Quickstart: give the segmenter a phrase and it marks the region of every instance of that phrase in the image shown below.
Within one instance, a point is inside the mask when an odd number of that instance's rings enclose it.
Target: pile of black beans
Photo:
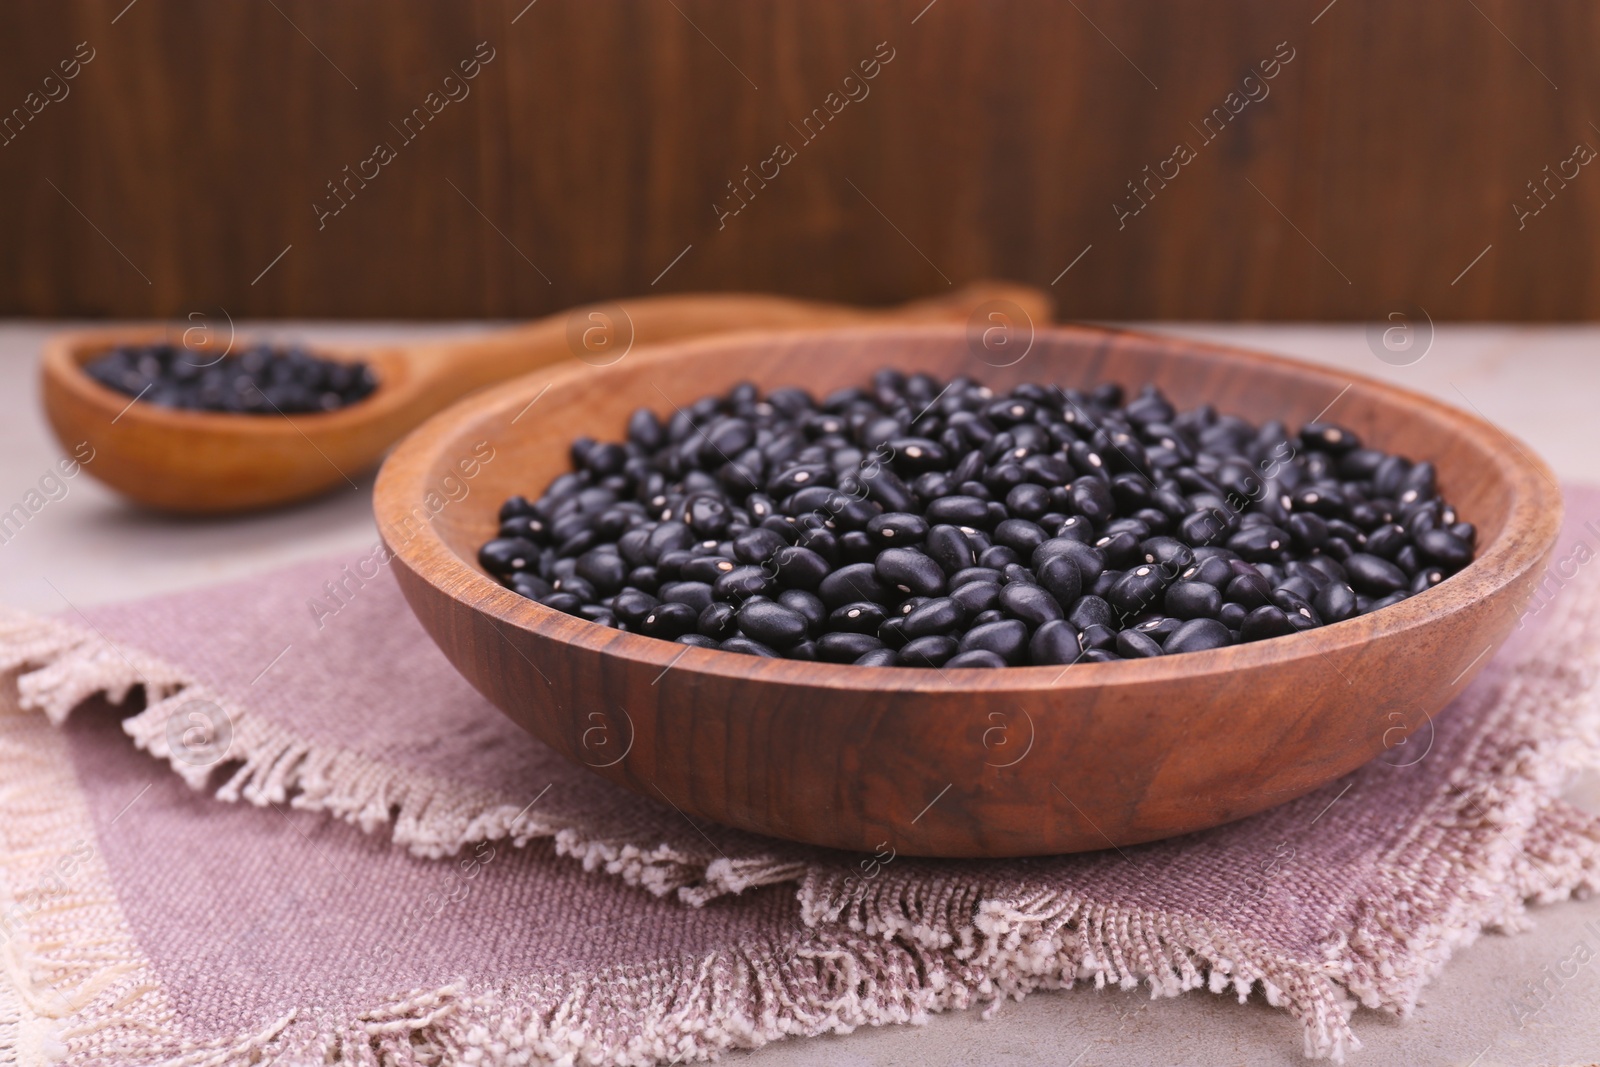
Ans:
[[[1193,652],[1300,632],[1375,611],[1438,583],[1471,561],[1476,531],[1438,497],[1434,466],[1364,447],[1352,432],[1329,423],[1256,425],[1208,406],[1180,412],[1152,386],[1129,398],[1113,383],[1086,392],[1025,383],[1002,395],[963,377],[950,382],[884,370],[865,388],[842,389],[819,402],[795,387],[762,396],[748,383],[679,410],[664,424],[648,409],[633,413],[621,444],[581,439],[571,445],[572,466],[535,501],[513,496],[501,507],[499,536],[481,546],[479,562],[510,589],[561,611],[616,628],[692,645],[773,657],[880,666],[991,667],[1097,662]]]
[[[168,408],[247,414],[299,414],[332,411],[359,402],[375,390],[378,381],[367,364],[321,359],[297,347],[278,349],[255,345],[237,354],[217,355],[205,349],[191,350],[181,345],[157,344],[120,346],[85,364],[83,370],[93,379],[114,390]]]

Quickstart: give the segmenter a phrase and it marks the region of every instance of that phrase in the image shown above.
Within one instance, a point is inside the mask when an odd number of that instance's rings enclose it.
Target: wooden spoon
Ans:
[[[63,447],[79,456],[94,452],[84,470],[140,504],[175,512],[212,514],[252,510],[303,499],[347,483],[376,464],[395,442],[427,418],[473,390],[576,357],[600,366],[616,362],[640,345],[745,329],[804,329],[874,322],[962,322],[980,316],[979,329],[1010,323],[1026,334],[1051,322],[1049,295],[1033,288],[1001,283],[977,283],[948,295],[881,310],[747,294],[674,295],[592,305],[470,340],[361,351],[318,346],[321,357],[368,362],[380,381],[377,390],[361,402],[333,412],[286,416],[195,412],[142,403],[97,383],[81,370],[84,363],[119,345],[171,340],[168,327],[105,329],[59,335],[46,345],[42,363],[42,393],[48,418]],[[221,346],[195,343],[197,351]]]

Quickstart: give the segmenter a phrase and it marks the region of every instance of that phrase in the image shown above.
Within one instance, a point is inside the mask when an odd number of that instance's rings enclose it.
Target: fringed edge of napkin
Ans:
[[[22,708],[43,712],[54,726],[62,724],[76,708],[97,695],[121,705],[136,688],[143,690],[146,707],[121,722],[136,746],[165,761],[192,789],[209,789],[220,771],[227,773],[213,793],[221,801],[282,805],[331,814],[371,834],[389,825],[393,842],[424,858],[446,858],[479,841],[509,839],[519,847],[534,839],[552,839],[558,854],[578,859],[588,871],[600,870],[659,896],[676,892],[685,902],[696,905],[762,885],[799,880],[805,865],[782,855],[729,858],[663,845],[646,848],[602,828],[544,815],[520,799],[474,789],[388,765],[359,753],[308,740],[236,704],[171,664],[131,647],[118,647],[96,631],[60,619],[0,607],[0,671],[22,671],[16,683]],[[224,721],[231,738],[221,758],[196,761],[174,747],[168,730],[175,720],[186,727],[193,712],[215,729]]]

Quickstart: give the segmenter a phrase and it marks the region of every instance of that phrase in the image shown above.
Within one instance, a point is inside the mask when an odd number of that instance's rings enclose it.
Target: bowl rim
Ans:
[[[426,493],[439,448],[465,425],[482,424],[519,409],[530,399],[594,371],[581,363],[544,369],[473,394],[430,418],[400,442],[385,460],[374,487],[374,511],[381,540],[392,558],[435,591],[516,630],[647,668],[681,670],[731,680],[834,690],[953,694],[1091,690],[1107,686],[1205,679],[1318,656],[1343,674],[1332,654],[1366,649],[1374,640],[1399,635],[1461,611],[1506,587],[1548,555],[1560,529],[1563,499],[1553,472],[1532,450],[1487,420],[1416,392],[1364,375],[1234,346],[1104,326],[1063,325],[1038,329],[1038,335],[1090,346],[1120,341],[1219,357],[1251,367],[1284,367],[1327,381],[1332,394],[1357,384],[1452,423],[1495,454],[1513,489],[1506,521],[1492,541],[1480,545],[1472,563],[1443,583],[1371,614],[1290,635],[1178,656],[1067,665],[982,668],[875,667],[759,657],[686,645],[602,626],[539,604],[499,584],[454,552],[429,520],[401,538],[399,525]],[[747,331],[641,348],[631,354],[630,365],[649,367],[717,355],[773,341],[963,340],[962,326],[886,324],[845,327],[813,332]]]

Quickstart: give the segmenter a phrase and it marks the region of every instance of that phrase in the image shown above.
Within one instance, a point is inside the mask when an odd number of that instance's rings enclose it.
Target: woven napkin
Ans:
[[[696,1059],[777,1039],[896,1022],[1078,983],[1261,996],[1299,1020],[1307,1055],[1339,1057],[1360,1046],[1349,1024],[1356,1004],[1404,1015],[1453,950],[1485,931],[1523,928],[1526,906],[1592,890],[1600,876],[1600,822],[1559,799],[1566,781],[1600,752],[1595,689],[1600,651],[1600,568],[1588,567],[1600,527],[1600,492],[1571,488],[1564,541],[1511,641],[1433,723],[1396,721],[1393,747],[1369,765],[1300,799],[1242,822],[1164,842],[1089,854],[1010,861],[937,861],[806,848],[691,820],[675,808],[612,787],[521,733],[455,673],[414,620],[376,554],[311,562],[243,583],[49,618],[0,614],[0,1062],[77,1064],[651,1063]]]

